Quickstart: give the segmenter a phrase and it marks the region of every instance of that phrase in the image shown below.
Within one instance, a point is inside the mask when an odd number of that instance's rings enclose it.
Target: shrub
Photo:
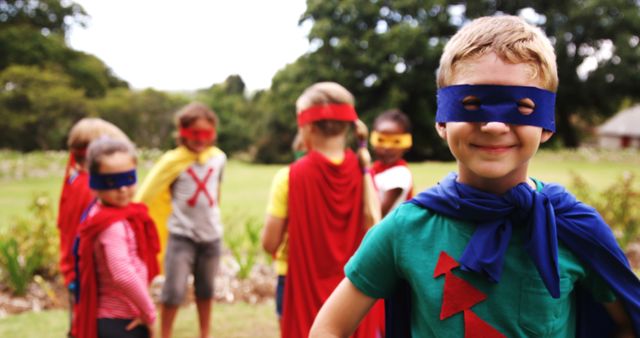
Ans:
[[[26,216],[18,217],[0,232],[0,268],[3,280],[15,294],[21,295],[25,293],[28,285],[36,274],[52,276],[57,272],[58,240],[52,203],[50,198],[44,194],[34,195],[29,209],[30,213]]]
[[[612,229],[621,247],[626,250],[627,245],[639,239],[640,215],[640,191],[634,187],[634,176],[631,172],[626,172],[613,183],[613,184],[604,190],[598,193],[579,175],[572,173],[572,190],[578,199],[596,208]]]
[[[228,233],[225,237],[225,241],[231,252],[239,267],[237,275],[238,279],[245,279],[249,277],[254,266],[262,255],[260,239],[261,223],[253,218],[249,218],[244,221],[244,231],[237,231]]]

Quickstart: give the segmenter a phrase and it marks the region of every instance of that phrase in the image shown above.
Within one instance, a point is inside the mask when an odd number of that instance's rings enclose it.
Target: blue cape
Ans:
[[[618,245],[611,230],[595,209],[579,201],[561,186],[556,184],[546,184],[539,193],[525,183],[521,183],[502,195],[487,193],[457,182],[457,175],[452,173],[437,185],[419,194],[409,202],[443,215],[475,224],[476,229],[459,260],[463,269],[482,273],[495,282],[499,282],[506,250],[511,237],[513,224],[526,225],[529,236],[525,241],[525,249],[533,260],[546,287],[554,298],[559,297],[559,276],[557,252],[558,239],[605,281],[623,304],[631,320],[636,336],[640,336],[640,282],[629,266],[626,257]],[[577,337],[608,337],[613,329],[611,319],[602,317],[605,312],[600,304],[596,304],[585,292],[579,290],[577,297],[578,309]],[[403,316],[406,321],[391,323],[387,337],[401,337],[395,333],[402,332],[405,338],[410,317]],[[393,311],[408,313],[407,304],[399,304]],[[395,304],[404,302],[396,300]]]

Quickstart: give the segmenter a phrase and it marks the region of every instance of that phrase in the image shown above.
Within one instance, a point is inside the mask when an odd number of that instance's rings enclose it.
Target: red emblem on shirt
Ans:
[[[213,172],[213,168],[209,168],[203,179],[201,181],[200,179],[192,168],[188,168],[187,172],[192,178],[197,185],[196,190],[192,196],[187,202],[189,206],[194,207],[196,203],[197,198],[202,190],[209,202],[209,206],[213,206],[214,202],[213,198],[207,189],[206,184],[210,178]]]
[[[443,296],[443,300],[441,308],[440,319],[443,320],[457,313],[464,312],[465,334],[465,338],[507,338],[505,336],[490,325],[477,316],[470,308],[476,304],[486,299],[486,295],[467,282],[452,273],[451,270],[459,266],[459,264],[445,252],[441,252],[434,273],[434,279],[445,274],[445,282]]]

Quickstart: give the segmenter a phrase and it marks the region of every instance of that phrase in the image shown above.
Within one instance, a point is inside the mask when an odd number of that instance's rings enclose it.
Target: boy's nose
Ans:
[[[483,132],[492,133],[504,133],[509,132],[510,128],[508,124],[501,122],[494,121],[492,122],[485,122],[481,124],[481,129]]]

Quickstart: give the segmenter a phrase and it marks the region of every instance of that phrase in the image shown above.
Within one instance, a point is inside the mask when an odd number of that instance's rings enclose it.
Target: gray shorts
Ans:
[[[170,233],[168,241],[164,262],[165,283],[164,283],[161,294],[161,303],[176,306],[181,304],[184,300],[187,287],[188,276],[193,273],[194,279],[195,298],[199,300],[209,299],[213,298],[215,276],[219,266],[221,247],[221,239],[208,242],[196,242],[187,237],[171,234]]]

